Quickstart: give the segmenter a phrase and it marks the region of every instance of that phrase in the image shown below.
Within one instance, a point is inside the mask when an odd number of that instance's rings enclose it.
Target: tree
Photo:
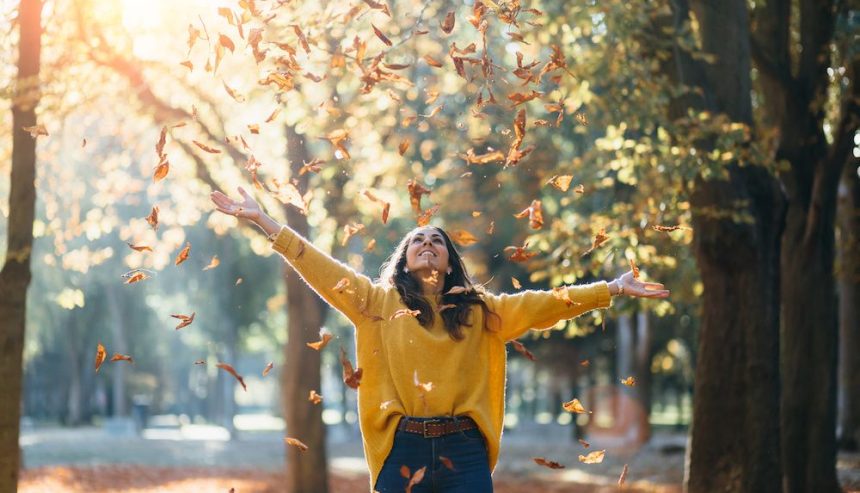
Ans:
[[[0,375],[2,379],[0,390],[5,397],[0,408],[0,491],[12,491],[16,490],[20,460],[18,444],[22,382],[22,359],[25,329],[27,289],[31,279],[30,263],[33,240],[33,221],[35,213],[36,139],[24,128],[36,128],[36,107],[39,101],[39,77],[41,42],[41,0],[22,0],[19,9],[19,49],[18,72],[12,108],[13,118],[13,146],[6,259],[0,272]]]
[[[781,276],[782,325],[780,341],[781,357],[782,451],[787,490],[832,492],[839,489],[836,473],[836,365],[838,334],[836,287],[834,276],[834,234],[838,184],[842,169],[850,156],[858,126],[858,91],[855,78],[858,53],[852,41],[856,27],[851,26],[847,2],[811,0],[799,1],[777,0],[756,4],[753,14],[752,51],[761,80],[765,104],[765,123],[776,131],[775,159],[786,163],[787,170],[779,175],[788,199],[785,230],[782,240]],[[827,96],[831,86],[829,70],[834,72],[836,101],[832,103]],[[834,128],[829,140],[824,123],[828,123]],[[827,111],[832,104],[836,111]]]

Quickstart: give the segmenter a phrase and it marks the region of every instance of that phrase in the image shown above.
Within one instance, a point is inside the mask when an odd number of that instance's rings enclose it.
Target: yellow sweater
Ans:
[[[504,416],[506,368],[506,342],[521,336],[530,329],[547,329],[561,320],[572,318],[593,309],[609,307],[611,296],[606,282],[567,287],[572,306],[555,297],[551,291],[522,291],[515,294],[483,295],[488,307],[501,317],[500,327],[494,316],[490,318],[490,331],[483,330],[483,311],[475,307],[471,314],[472,327],[464,328],[464,340],[454,341],[449,336],[439,315],[435,317],[433,327],[429,330],[421,326],[416,319],[408,315],[389,320],[397,310],[405,308],[396,289],[381,285],[322,252],[286,225],[274,240],[273,248],[286,258],[312,289],[349,319],[356,326],[357,367],[364,369],[358,393],[359,420],[365,455],[373,486],[391,449],[399,418],[404,415],[421,417],[467,415],[475,421],[487,440],[490,469],[494,469],[498,459]],[[415,373],[421,383],[433,382],[430,392],[424,392],[414,385]],[[349,280],[348,286],[339,292],[332,288],[344,278]]]

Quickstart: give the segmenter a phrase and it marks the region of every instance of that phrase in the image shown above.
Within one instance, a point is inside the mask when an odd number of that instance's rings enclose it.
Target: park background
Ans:
[[[0,491],[367,491],[353,390],[343,383],[340,347],[354,361],[352,327],[302,284],[259,232],[213,210],[209,192],[250,189],[274,217],[308,236],[316,245],[373,278],[399,238],[426,220],[453,233],[475,280],[496,293],[613,279],[636,264],[644,280],[663,282],[673,293],[668,300],[615,299],[613,305],[519,340],[534,357],[510,348],[502,457],[495,476],[498,491],[840,491],[860,490],[860,290],[860,210],[857,3],[833,0],[621,1],[331,1],[1,0],[0,5],[0,214]],[[133,359],[94,364],[98,346]],[[335,337],[320,351],[309,348],[323,327]],[[604,462],[585,465],[578,456],[606,449]],[[575,414],[562,407],[575,397],[592,413]],[[559,461],[565,469],[541,468],[533,457]],[[227,363],[245,379],[243,386],[217,363]],[[307,452],[284,443],[286,435],[304,441]],[[310,389],[324,396],[320,405],[307,400]],[[174,315],[195,316],[184,328]]]

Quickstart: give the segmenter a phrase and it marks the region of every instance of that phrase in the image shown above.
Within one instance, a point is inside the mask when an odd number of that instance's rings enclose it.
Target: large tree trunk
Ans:
[[[35,186],[36,141],[22,128],[36,125],[35,109],[39,99],[39,76],[41,41],[41,0],[21,0],[18,19],[20,36],[18,44],[19,49],[18,72],[12,108],[13,144],[10,186],[8,232],[6,258],[0,274],[0,393],[3,397],[0,401],[0,491],[11,492],[17,489],[18,470],[20,466],[19,431],[23,371],[22,363],[26,318],[26,295],[31,278],[30,261],[32,248],[36,193]]]
[[[730,165],[728,180],[699,180],[692,198],[696,256],[704,288],[702,315],[696,371],[694,413],[688,452],[687,487],[689,492],[777,492],[781,490],[779,447],[778,353],[779,305],[779,242],[783,215],[782,196],[773,176],[763,167]],[[692,4],[699,24],[703,50],[715,56],[715,63],[699,65],[695,71],[684,70],[692,79],[682,82],[702,87],[704,102],[695,109],[724,113],[733,121],[752,124],[749,29],[746,1],[728,0],[720,2],[696,1]],[[747,221],[732,220],[735,214],[713,215],[697,212],[712,208],[724,210],[737,204]],[[686,19],[682,2],[678,2],[680,17]],[[678,60],[689,66],[691,60]]]
[[[286,492],[291,493],[328,493],[328,474],[326,456],[325,427],[322,420],[322,406],[311,403],[307,399],[310,389],[320,391],[321,380],[320,353],[307,347],[306,343],[316,341],[326,313],[326,304],[301,279],[291,267],[286,266],[284,273],[287,289],[288,340],[285,349],[285,367],[281,374],[283,407],[286,420],[287,435],[300,439],[310,448],[305,453],[292,446],[286,445],[287,481]],[[293,176],[298,177],[302,163],[310,160],[303,136],[296,133],[294,127],[286,126],[288,148],[287,155]],[[287,223],[301,235],[308,237],[309,227],[306,217],[293,207],[286,206]],[[307,188],[307,174],[298,178],[300,192],[304,193]]]
[[[860,303],[860,290],[857,285],[860,280],[860,178],[857,174],[857,165],[845,166],[839,191],[838,220],[840,235],[838,246],[838,270],[840,342],[839,346],[838,399],[838,446],[844,450],[857,451],[860,446],[860,319],[857,314]]]
[[[636,385],[634,389],[634,394],[641,407],[643,412],[640,424],[640,441],[647,442],[651,436],[650,422],[652,381],[651,367],[652,353],[652,332],[649,311],[641,310],[637,313],[635,359],[633,372],[636,378]]]

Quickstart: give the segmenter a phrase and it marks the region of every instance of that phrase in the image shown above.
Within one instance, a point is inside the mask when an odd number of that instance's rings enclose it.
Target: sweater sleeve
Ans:
[[[490,327],[498,331],[499,336],[505,342],[518,338],[531,329],[543,330],[551,327],[561,320],[571,319],[594,309],[607,308],[611,303],[611,297],[608,285],[604,280],[593,284],[569,286],[559,289],[566,289],[569,301],[552,290],[527,290],[513,294],[485,295],[488,307],[499,316],[500,321],[491,317]]]
[[[372,305],[383,289],[380,285],[373,283],[371,279],[323,252],[288,226],[283,226],[273,243],[273,249],[281,254],[311,288],[328,303],[343,314],[356,325],[366,316],[368,308]]]

